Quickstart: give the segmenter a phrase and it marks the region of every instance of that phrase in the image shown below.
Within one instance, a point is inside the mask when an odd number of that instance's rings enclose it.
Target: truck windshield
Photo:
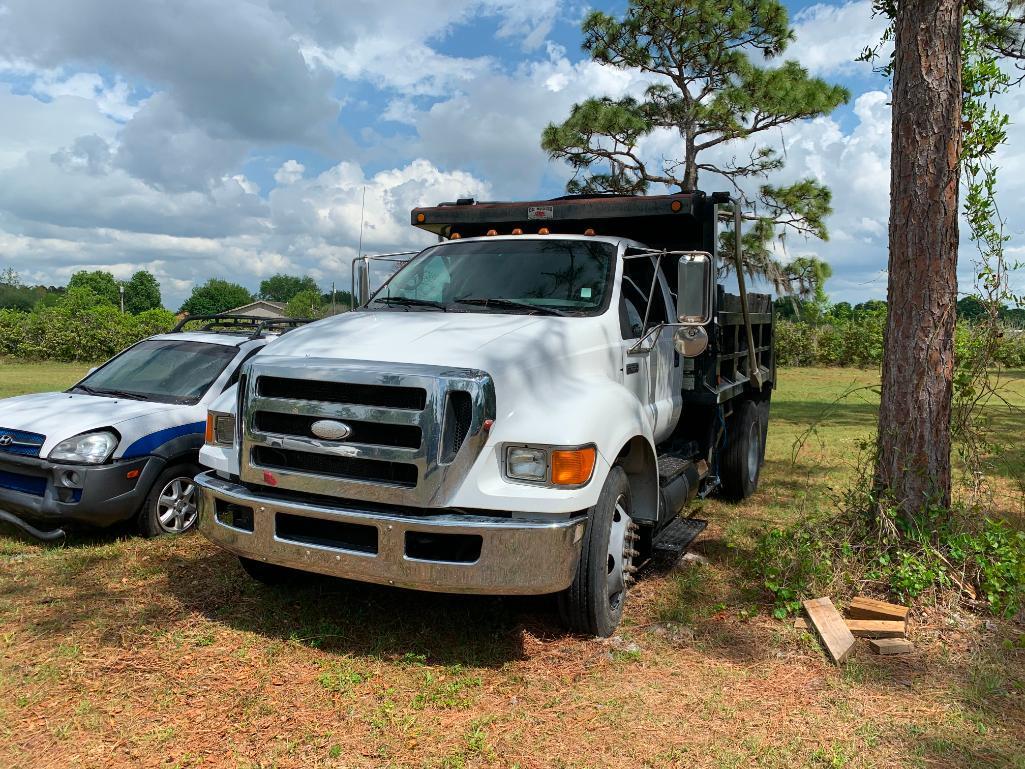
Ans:
[[[70,391],[96,395],[190,405],[197,403],[238,352],[234,346],[175,340],[145,340],[133,346],[88,376]]]
[[[375,297],[369,307],[399,311],[452,311],[566,315],[597,315],[607,307],[616,255],[615,247],[603,241],[544,239],[502,240],[447,243],[425,251],[399,272]]]

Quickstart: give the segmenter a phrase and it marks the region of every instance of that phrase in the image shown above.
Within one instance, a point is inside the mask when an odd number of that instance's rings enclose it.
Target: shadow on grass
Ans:
[[[344,654],[365,655],[386,659],[420,659],[431,663],[494,667],[523,657],[523,635],[526,628],[542,636],[559,632],[551,597],[507,598],[426,593],[311,575],[300,575],[294,584],[270,587],[256,582],[243,572],[234,556],[219,552],[202,554],[194,558],[174,558],[166,564],[169,589],[187,612],[196,612],[235,629]]]

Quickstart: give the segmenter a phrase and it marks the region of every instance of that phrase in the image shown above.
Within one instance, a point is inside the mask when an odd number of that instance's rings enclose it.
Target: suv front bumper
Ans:
[[[103,527],[130,518],[139,510],[153,482],[165,465],[164,459],[148,457],[102,465],[76,465],[56,463],[43,459],[0,454],[0,509],[34,523],[61,524],[71,522]],[[78,480],[72,485],[66,480],[69,473],[74,473]]]
[[[574,577],[586,523],[586,515],[542,521],[448,513],[408,515],[362,510],[357,507],[332,507],[260,495],[239,484],[223,480],[208,472],[198,476],[200,531],[215,544],[239,556],[273,564],[355,580],[435,592],[505,595],[554,593],[569,587]],[[454,559],[447,556],[447,542],[456,543]],[[353,547],[338,543],[347,536],[353,537]],[[240,511],[243,524],[233,526]],[[466,558],[467,542],[474,557]]]

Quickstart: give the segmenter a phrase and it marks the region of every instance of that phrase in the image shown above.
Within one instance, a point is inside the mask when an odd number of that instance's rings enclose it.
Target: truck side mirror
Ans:
[[[354,310],[363,307],[369,300],[371,295],[370,284],[370,261],[368,257],[360,257],[352,261],[352,290],[353,300],[351,309]]]
[[[712,293],[714,282],[711,255],[705,252],[689,252],[682,255],[678,263],[677,308],[678,323],[687,326],[704,326],[712,320]]]

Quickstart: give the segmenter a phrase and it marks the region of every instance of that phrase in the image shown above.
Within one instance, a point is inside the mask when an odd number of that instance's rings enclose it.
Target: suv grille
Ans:
[[[4,452],[29,457],[38,457],[45,440],[45,436],[35,433],[8,428],[0,427],[0,437],[5,438],[0,446],[0,452]]]

